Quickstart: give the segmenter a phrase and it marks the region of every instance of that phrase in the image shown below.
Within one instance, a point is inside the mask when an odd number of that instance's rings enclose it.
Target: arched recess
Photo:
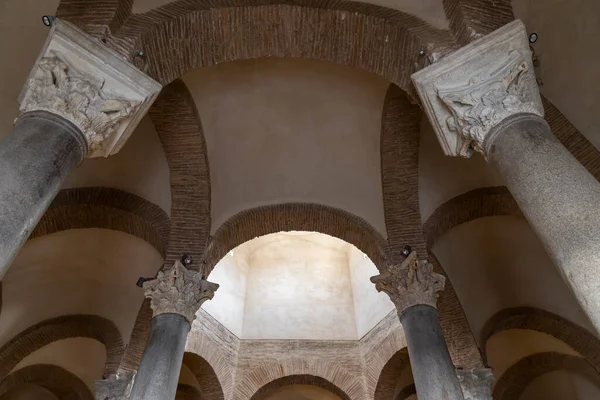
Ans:
[[[168,240],[170,221],[166,213],[158,206],[136,195],[121,190],[102,187],[87,187],[61,190],[35,228],[29,238],[30,239],[70,229],[100,228],[121,231],[138,237],[150,243],[160,254],[164,255]]]
[[[508,400],[519,399],[529,384],[533,382],[536,378],[548,373],[562,370],[576,373],[588,378],[600,389],[600,375],[596,369],[587,361],[583,358],[556,352],[546,352],[533,354],[520,360],[504,372],[494,387],[493,396],[495,400]]]
[[[65,400],[93,400],[94,398],[89,388],[77,376],[58,366],[46,364],[36,364],[17,370],[4,379],[0,384],[0,397],[5,394],[21,385],[32,384],[43,387],[55,395],[58,399]]]
[[[259,389],[249,400],[262,400],[268,396],[276,390],[285,386],[294,385],[309,385],[319,387],[337,395],[344,400],[351,400],[351,398],[338,387],[329,381],[320,377],[311,375],[293,375],[273,380]]]
[[[284,231],[303,231],[323,233],[343,240],[353,245],[366,254],[378,268],[384,266],[387,258],[386,249],[386,241],[370,224],[361,218],[345,211],[323,205],[304,203],[287,203],[254,208],[240,212],[232,217],[216,230],[206,260],[209,271],[232,249],[256,237]]]
[[[131,14],[131,0],[113,1],[101,8],[95,0],[88,0],[91,12],[103,12],[97,17],[91,17],[84,11],[85,4],[76,4],[72,1],[64,2],[58,10],[58,16],[78,23],[90,32],[99,36],[129,59],[138,62],[149,74],[163,84],[167,84],[192,69],[236,60],[271,57],[305,58],[328,61],[366,70],[381,75],[414,96],[410,75],[427,64],[429,60],[435,60],[455,46],[452,36],[448,31],[436,29],[414,16],[384,7],[352,1],[308,0],[293,1],[279,0],[254,0],[242,3],[229,0],[215,1],[200,1],[178,0],[143,14]],[[144,49],[144,59],[134,57],[138,49]],[[428,58],[420,55],[421,49],[426,51]],[[231,29],[242,25],[245,29]]]
[[[395,400],[394,396],[398,382],[402,375],[410,365],[409,357],[407,348],[405,347],[396,353],[385,365],[380,374],[374,394],[374,400]]]
[[[190,370],[196,379],[200,388],[200,397],[204,400],[224,400],[224,393],[219,379],[213,367],[209,362],[197,354],[186,352],[184,355],[183,362]]]
[[[180,384],[177,386],[177,390],[175,400],[210,400],[210,397],[204,397],[199,389],[190,385]]]
[[[560,316],[541,309],[530,307],[516,307],[502,310],[494,315],[487,321],[482,330],[480,342],[484,358],[487,363],[486,345],[488,340],[494,335],[505,330],[516,329],[522,329],[545,333],[550,335],[560,340],[568,345],[584,357],[594,369],[600,373],[600,340],[590,332],[578,325]]]
[[[106,348],[107,358],[104,375],[108,376],[116,371],[125,347],[124,343],[116,326],[110,321],[104,318],[93,315],[67,315],[43,321],[21,332],[0,348],[0,380],[4,379],[18,364],[25,357],[48,344],[64,339],[80,337],[94,339],[103,344]]]
[[[414,384],[412,384],[405,387],[398,393],[394,399],[395,400],[406,400],[414,398],[416,398],[416,388]]]
[[[259,390],[275,381],[284,382],[278,380],[285,379],[289,379],[294,376],[310,376],[319,382],[326,381],[328,384],[338,388],[338,392],[333,393],[343,393],[342,399],[349,399],[358,400],[366,398],[363,391],[363,386],[359,377],[349,372],[342,366],[338,364],[323,360],[315,361],[309,361],[301,359],[290,359],[285,361],[260,364],[246,372],[236,385],[235,391],[233,397],[234,400],[240,400],[259,399],[259,397],[254,397]]]

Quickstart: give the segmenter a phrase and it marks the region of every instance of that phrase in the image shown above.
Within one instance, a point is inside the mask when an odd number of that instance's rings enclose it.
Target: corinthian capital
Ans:
[[[181,262],[176,261],[171,268],[160,270],[156,279],[144,282],[145,296],[151,300],[151,306],[154,316],[166,313],[174,313],[183,315],[187,320],[191,324],[195,318],[195,314],[204,302],[213,298],[215,292],[220,285],[206,281],[200,272],[188,270]]]
[[[370,279],[375,284],[378,291],[387,293],[390,298],[397,308],[398,312],[402,312],[413,305],[424,304],[436,307],[438,292],[444,288],[445,278],[443,275],[433,272],[431,264],[424,260],[422,261],[418,260],[417,253],[413,250],[400,266],[394,265],[388,266],[386,271]]]
[[[486,368],[467,370],[457,369],[457,373],[464,396],[465,400],[492,400],[491,386],[494,378],[491,369]]]
[[[484,142],[491,129],[506,118],[519,113],[528,113],[543,116],[544,112],[534,72],[530,50],[525,28],[521,21],[517,20],[473,42],[438,62],[412,75],[412,79],[414,83],[425,110],[446,155],[469,157],[474,150],[484,153]]]
[[[43,110],[57,114],[68,120],[80,129],[88,144],[88,157],[100,157],[116,153],[124,144],[148,109],[161,88],[159,84],[127,62],[111,50],[67,22],[56,20],[50,32],[49,37],[29,76],[25,86],[19,98],[21,114],[32,111]]]
[[[95,396],[96,400],[125,400],[129,398],[133,385],[135,374],[131,373],[123,373],[112,375],[106,379],[95,381],[94,386]]]

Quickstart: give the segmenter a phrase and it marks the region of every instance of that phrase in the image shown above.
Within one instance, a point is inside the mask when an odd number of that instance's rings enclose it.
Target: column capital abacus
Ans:
[[[118,373],[108,377],[107,379],[94,381],[94,391],[96,400],[125,400],[129,398],[133,385],[135,377],[135,373]]]
[[[445,278],[443,275],[433,272],[433,266],[425,260],[419,260],[416,251],[412,251],[400,265],[390,265],[379,275],[372,277],[371,281],[375,284],[378,291],[386,293],[395,305],[400,314],[411,306],[422,304],[429,305],[437,309],[438,292],[444,288],[445,282]]]
[[[457,374],[463,393],[465,400],[492,400],[492,395],[491,388],[494,377],[491,369],[487,368],[482,368],[478,369],[473,369],[467,370],[461,369],[457,369]]]
[[[413,74],[412,79],[433,128],[446,155],[470,157],[473,150],[484,153],[484,142],[492,128],[508,117],[518,114],[532,114],[543,117],[544,111],[535,76],[529,44],[524,25],[521,21],[516,20],[489,34],[475,41],[433,64]]]
[[[87,157],[106,157],[119,151],[140,121],[160,91],[162,86],[134,66],[121,58],[117,53],[68,22],[55,19],[47,40],[28,78],[19,98],[20,114],[36,111],[46,111],[59,115],[72,123],[80,129],[87,143]]]
[[[213,298],[215,292],[220,286],[215,283],[209,282],[203,277],[201,272],[189,270],[178,260],[171,267],[162,270],[158,272],[156,279],[144,282],[143,287],[145,291],[145,296],[151,300],[151,307],[153,311],[153,316],[169,313],[174,313],[182,315],[191,324],[196,317],[196,313],[204,302]]]

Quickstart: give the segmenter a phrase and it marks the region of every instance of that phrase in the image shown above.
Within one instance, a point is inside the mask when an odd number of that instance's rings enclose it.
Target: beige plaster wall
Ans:
[[[581,355],[566,344],[550,335],[543,333],[529,330],[515,329],[500,332],[492,336],[488,341],[486,347],[489,365],[493,370],[495,378],[499,379],[506,370],[521,359],[536,353],[551,352],[558,352],[577,356]]]
[[[395,307],[389,298],[385,293],[378,292],[375,287],[370,281],[370,277],[378,275],[379,271],[368,257],[354,246],[348,246],[348,264],[351,278],[356,322],[358,337],[361,338],[391,312]]]
[[[544,84],[541,91],[596,147],[600,149],[600,76],[600,51],[600,2],[596,0],[512,0],[515,15],[524,21],[529,32],[538,32],[539,39],[534,46],[536,53],[540,55],[542,60],[542,72]]]
[[[238,248],[226,255],[215,267],[208,278],[211,282],[218,283],[220,286],[213,300],[204,303],[202,308],[210,314],[234,334],[239,338],[243,337],[243,325],[246,301],[247,281],[249,269],[248,260],[242,249]]]
[[[59,400],[53,393],[43,387],[31,384],[24,384],[17,387],[0,396],[0,400]]]
[[[540,242],[524,219],[516,217],[490,217],[475,220],[452,229],[437,241],[433,248],[450,279],[464,310],[475,337],[479,338],[482,327],[493,314],[507,307],[529,306],[541,308],[560,315],[592,331],[592,327],[580,307],[546,254]]]
[[[518,400],[594,400],[600,398],[600,389],[592,382],[588,378],[566,371],[556,371],[541,376],[532,382]]]
[[[269,395],[260,399],[261,400],[341,400],[341,398],[335,394],[319,387],[308,385],[289,385],[278,389]]]
[[[357,340],[357,332],[350,274],[348,269],[347,252],[326,246],[311,234],[303,235],[287,235],[283,234],[278,236],[276,241],[259,246],[249,255],[250,273],[247,278],[246,299],[243,328],[243,339],[308,339]]]
[[[140,276],[152,277],[162,265],[162,257],[150,244],[138,238],[121,232],[97,229],[63,231],[28,241],[3,279],[2,295],[3,301],[0,317],[0,344],[4,343],[18,333],[34,324],[50,318],[71,314],[93,314],[109,319],[115,323],[127,343],[143,298],[143,291],[134,284]]]
[[[170,215],[171,207],[170,172],[164,152],[155,129],[149,117],[146,116],[141,122],[123,148],[118,154],[105,158],[87,159],[70,174],[63,187],[68,188],[75,187],[98,186],[116,188],[138,195],[158,205]]]
[[[446,28],[448,24],[443,8],[442,0],[365,0],[364,3],[369,3],[394,9],[411,14],[415,15],[432,25],[441,28]],[[133,13],[143,13],[163,5],[171,2],[173,0],[134,0],[133,9]]]
[[[102,379],[106,360],[106,350],[103,344],[92,339],[84,338],[72,338],[54,342],[41,348],[20,361],[13,371],[32,365],[39,364],[52,364],[60,367],[74,374],[80,379],[92,390],[94,380]]]
[[[381,233],[385,234],[380,171],[380,130],[382,107],[388,83],[379,77],[362,71],[323,62],[283,59],[259,59],[225,64],[215,67],[194,70],[183,78],[193,95],[201,117],[207,144],[211,175],[212,197],[212,229],[216,229],[237,212],[262,205],[290,202],[308,202],[324,204],[348,211],[364,218]]]
[[[437,138],[427,118],[423,117],[421,128],[419,151],[419,200],[421,215],[423,223],[434,212],[437,207],[456,196],[480,187],[495,186],[501,186],[505,185],[500,176],[488,166],[483,157],[477,153],[470,159],[459,157],[449,157],[444,155]]]

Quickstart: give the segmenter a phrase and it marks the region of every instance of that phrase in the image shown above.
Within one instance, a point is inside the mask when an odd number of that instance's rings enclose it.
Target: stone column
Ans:
[[[534,72],[528,40],[523,24],[517,20],[482,38],[475,41],[436,63],[416,73],[412,77],[425,109],[446,155],[469,157],[473,151],[479,151],[502,176],[522,211],[595,327],[600,333],[600,206],[600,184],[569,152],[552,134],[543,117],[543,108]]]
[[[51,30],[47,41],[29,76],[19,99],[20,111],[12,133],[0,145],[0,280],[4,276],[10,264],[59,190],[71,170],[87,157],[107,156],[115,153],[121,148],[160,90],[161,86],[107,48],[68,23],[57,20]]]
[[[465,400],[493,400],[491,388],[493,377],[491,369],[485,368],[473,369],[469,370],[457,369],[457,374],[461,385]]]
[[[431,264],[418,260],[417,253],[412,251],[400,266],[389,266],[386,271],[371,279],[378,291],[386,292],[396,306],[407,342],[408,351],[418,398],[422,400],[463,400],[463,394],[444,338],[442,333],[436,306],[439,291],[443,289],[446,279],[441,275],[433,272]]]
[[[212,299],[219,285],[206,281],[199,272],[188,270],[177,260],[172,267],[159,272],[157,278],[144,283],[145,296],[151,300],[151,307],[153,311],[153,317],[148,340],[132,389],[130,400],[175,400],[179,375],[184,354],[187,336],[196,313],[202,304],[207,300]]]

